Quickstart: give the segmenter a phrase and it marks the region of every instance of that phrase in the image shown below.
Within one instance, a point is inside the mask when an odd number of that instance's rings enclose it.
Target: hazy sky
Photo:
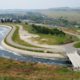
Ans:
[[[48,8],[61,7],[80,7],[80,0],[0,0],[0,9],[41,9]]]

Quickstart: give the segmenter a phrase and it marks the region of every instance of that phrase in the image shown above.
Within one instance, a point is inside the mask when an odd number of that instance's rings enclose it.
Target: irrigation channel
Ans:
[[[26,56],[28,55],[24,56],[26,55],[22,55],[18,53],[10,51],[6,49],[1,45],[1,41],[5,38],[8,33],[9,33],[10,29],[6,27],[0,26],[0,57],[6,58],[19,61],[26,62],[36,62],[49,64],[54,65],[54,64],[57,65],[67,66],[71,66],[71,63],[67,63],[69,62],[65,60],[59,60],[55,59],[57,60],[53,59],[49,59],[39,58],[31,56]]]

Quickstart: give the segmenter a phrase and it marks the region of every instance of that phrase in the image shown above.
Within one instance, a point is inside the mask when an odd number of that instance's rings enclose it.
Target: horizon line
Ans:
[[[0,9],[1,10],[37,10],[44,9],[42,10],[46,9],[50,9],[63,8],[68,8],[75,9],[80,8],[80,6],[78,7],[68,7],[64,6],[66,7],[57,7],[45,8],[33,8],[35,9],[24,8],[20,9],[22,8],[6,8]]]

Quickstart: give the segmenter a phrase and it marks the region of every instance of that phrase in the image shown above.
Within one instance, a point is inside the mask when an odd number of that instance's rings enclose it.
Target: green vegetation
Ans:
[[[48,34],[59,36],[64,36],[65,34],[65,33],[56,28],[50,28],[42,26],[34,25],[33,23],[32,27],[32,31],[36,32],[35,33]]]
[[[37,42],[41,44],[56,45],[64,44],[68,43],[73,42],[77,40],[76,38],[72,36],[66,35],[62,37],[61,36],[57,36],[47,35],[39,34],[40,37],[35,38],[31,38],[32,40]]]
[[[80,41],[75,44],[74,43],[74,47],[79,48],[80,48]]]
[[[32,47],[36,47],[34,46],[33,46],[26,42],[20,39],[19,34],[18,30],[19,32],[19,28],[20,27],[16,26],[15,25],[16,29],[12,37],[12,40],[17,43],[25,46]]]
[[[64,44],[76,41],[77,40],[76,37],[72,36],[66,34],[60,30],[55,28],[49,28],[41,26],[39,26],[35,25],[37,26],[33,25],[31,26],[27,25],[23,25],[25,30],[26,30],[31,33],[39,35],[39,37],[33,38],[31,38],[32,40],[37,42],[40,43],[44,44],[55,45]]]
[[[15,77],[5,76],[0,76],[0,80],[25,80],[27,79]]]
[[[0,80],[79,80],[80,78],[80,72],[75,72],[71,69],[73,68],[67,67],[65,67],[53,65],[42,64],[36,63],[32,63],[28,62],[30,63],[26,62],[28,63],[22,62],[20,62],[7,59],[1,58],[0,59]]]
[[[74,47],[79,48],[80,48],[80,38],[78,42],[74,44]],[[79,33],[80,28],[77,32],[80,36],[80,31]]]

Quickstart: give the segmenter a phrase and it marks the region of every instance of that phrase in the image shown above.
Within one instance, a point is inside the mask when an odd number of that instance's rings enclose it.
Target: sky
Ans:
[[[0,0],[0,9],[45,9],[49,8],[62,7],[80,7],[80,0]]]

